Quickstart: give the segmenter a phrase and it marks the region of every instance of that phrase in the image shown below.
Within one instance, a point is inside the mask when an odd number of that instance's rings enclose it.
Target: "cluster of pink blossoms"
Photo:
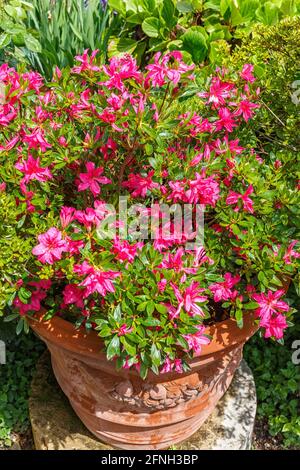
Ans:
[[[237,133],[241,125],[246,125],[258,108],[259,89],[254,84],[253,66],[247,63],[236,77],[232,79],[226,70],[217,70],[206,91],[197,92],[195,98],[199,103],[199,108],[184,106],[180,113],[171,106],[191,84],[196,88],[194,65],[186,65],[179,51],[155,55],[153,61],[142,72],[132,56],[113,57],[107,65],[97,64],[97,51],[76,56],[77,63],[69,73],[66,85],[63,72],[56,68],[53,86],[44,84],[42,78],[34,72],[20,74],[6,65],[0,66],[0,80],[6,87],[5,101],[0,101],[0,124],[8,136],[1,140],[0,154],[9,155],[12,162],[10,170],[19,184],[15,189],[18,207],[22,208],[27,223],[31,216],[42,220],[42,229],[32,253],[36,257],[32,276],[37,279],[41,268],[52,275],[51,280],[26,282],[32,297],[26,305],[17,294],[14,303],[22,315],[39,311],[48,294],[53,295],[58,306],[56,313],[77,316],[83,324],[101,319],[117,339],[123,360],[122,367],[141,369],[142,357],[136,344],[136,335],[144,331],[149,344],[154,336],[163,346],[158,353],[162,355],[159,372],[184,371],[183,353],[198,354],[211,341],[206,335],[205,322],[215,304],[223,304],[224,309],[235,309],[248,302],[257,302],[256,316],[267,337],[281,338],[287,325],[286,315],[291,309],[281,298],[284,290],[260,292],[256,271],[248,287],[242,264],[251,261],[241,240],[249,234],[247,223],[259,215],[260,208],[259,189],[252,174],[247,175],[239,162],[247,162],[250,169],[264,168],[264,160],[240,144]],[[156,227],[155,239],[148,243],[135,240],[130,232],[126,240],[117,234],[109,240],[99,240],[98,226],[111,214],[107,204],[115,201],[118,194],[130,195],[130,201],[143,203],[142,215],[149,216],[151,204],[202,205],[205,210],[205,225],[209,241],[195,251],[186,249],[185,243],[194,239],[196,232],[192,222],[183,230],[182,224],[172,220]],[[282,269],[291,268],[300,256],[295,239],[290,242],[282,256],[280,241],[269,239],[260,243],[260,249],[270,249],[270,259],[275,259]],[[122,317],[109,324],[112,309],[122,304]],[[21,110],[28,93],[29,98],[28,119]],[[0,191],[6,191],[11,182],[0,181]],[[110,228],[122,228],[122,222],[112,220]],[[273,167],[279,172],[282,165],[277,159]],[[138,352],[131,355],[126,349],[126,344]],[[163,219],[164,213],[160,209],[156,221]],[[164,355],[164,346],[173,350]],[[242,271],[237,275],[236,260]],[[169,335],[174,341],[166,344]]]

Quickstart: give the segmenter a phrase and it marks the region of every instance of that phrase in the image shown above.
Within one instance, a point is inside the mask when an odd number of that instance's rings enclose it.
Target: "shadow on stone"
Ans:
[[[45,351],[38,363],[36,373],[32,382],[29,404],[30,417],[36,450],[108,450],[113,448],[97,440],[84,426],[74,412],[65,396],[58,385],[52,371],[49,353]],[[197,432],[187,440],[173,447],[179,450],[216,449],[232,450],[249,449],[251,445],[251,440],[256,411],[256,393],[254,380],[251,371],[243,359],[236,372],[229,389],[220,401],[214,411]]]

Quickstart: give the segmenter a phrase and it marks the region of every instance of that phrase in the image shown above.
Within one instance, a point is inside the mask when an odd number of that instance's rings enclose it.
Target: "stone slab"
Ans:
[[[38,363],[36,373],[32,382],[29,404],[29,410],[35,446],[36,450],[112,450],[112,447],[97,440],[84,426],[74,412],[65,396],[59,387],[52,372],[49,353],[45,352]],[[182,450],[242,450],[251,448],[251,441],[256,411],[256,391],[252,372],[244,360],[243,360],[236,372],[230,387],[213,412],[197,432],[187,440],[176,445],[171,449]]]

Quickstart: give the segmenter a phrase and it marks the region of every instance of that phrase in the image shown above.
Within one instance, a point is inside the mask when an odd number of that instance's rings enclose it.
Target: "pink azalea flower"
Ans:
[[[37,256],[39,261],[46,263],[53,264],[55,261],[60,260],[63,252],[66,251],[66,242],[62,239],[62,235],[60,231],[54,227],[52,227],[45,233],[38,236],[39,244],[32,249],[32,253]]]
[[[5,146],[0,146],[0,151],[6,151],[10,150],[15,147],[15,146],[18,142],[20,138],[19,139],[19,135],[17,135],[10,140],[6,142]]]
[[[212,205],[210,206],[214,207],[220,196],[220,190],[218,182],[212,177],[206,177],[196,172],[195,174],[196,178],[195,180],[191,180],[188,182],[189,188],[185,193],[185,198],[184,202],[199,204]]]
[[[47,149],[53,147],[45,140],[44,135],[45,131],[41,129],[37,126],[32,132],[31,134],[25,134],[23,138],[23,142],[25,142],[28,144],[28,148],[30,149],[32,148],[41,150],[41,152],[45,152]]]
[[[132,197],[146,197],[147,191],[151,191],[152,189],[159,188],[159,184],[151,180],[154,174],[154,171],[150,171],[146,177],[140,176],[142,175],[130,173],[128,177],[128,181],[122,182],[122,186],[129,189],[132,193],[131,192]]]
[[[198,93],[198,96],[208,98],[207,104],[212,104],[215,109],[226,104],[226,99],[230,98],[235,90],[234,84],[226,82],[222,82],[219,77],[213,77],[209,92]]]
[[[248,100],[244,99],[238,103],[236,112],[235,110],[233,114],[235,116],[237,116],[242,115],[244,119],[246,122],[253,117],[254,113],[253,110],[259,108],[259,105],[254,103],[249,102]]]
[[[239,275],[235,276],[232,276],[231,273],[226,273],[224,276],[224,280],[223,282],[215,283],[209,286],[209,288],[214,295],[214,301],[216,302],[229,300],[231,299],[232,300],[236,298],[238,294],[237,290],[232,290],[233,287],[240,281],[240,277]]]
[[[173,368],[173,364],[169,357],[170,356],[167,356],[164,363],[162,369],[161,367],[160,373],[162,373],[162,374],[171,372]]]
[[[75,213],[75,209],[76,208],[63,206],[61,209],[60,214],[60,219],[63,230],[64,229],[69,226],[71,222],[75,219],[74,215]]]
[[[25,175],[22,181],[27,184],[31,180],[37,180],[41,182],[44,182],[53,177],[50,171],[47,167],[40,167],[40,156],[36,160],[29,154],[27,161],[24,161],[16,163],[15,166],[19,171],[25,174]]]
[[[71,255],[75,254],[79,254],[81,249],[84,248],[85,244],[84,240],[74,240],[70,237],[69,236],[65,236],[66,247],[66,251]]]
[[[198,303],[202,303],[207,300],[207,296],[200,295],[205,289],[199,287],[199,283],[194,281],[185,289],[183,296],[177,287],[174,283],[170,283],[171,287],[173,288],[176,298],[179,303],[177,310],[177,317],[180,312],[181,308],[184,307],[185,311],[192,316],[197,315],[203,316],[205,315]]]
[[[132,332],[133,331],[133,327],[128,328],[126,324],[122,324],[117,330],[112,331],[113,333],[117,333],[118,336],[123,336],[127,334]]]
[[[183,262],[182,257],[184,253],[184,249],[183,248],[179,248],[176,252],[177,253],[173,254],[169,252],[164,255],[164,259],[163,260],[159,266],[159,268],[166,269],[171,269],[175,271],[176,272],[180,272],[183,268]]]
[[[266,293],[257,294],[253,294],[252,297],[258,304],[259,306],[256,312],[260,318],[264,325],[269,321],[272,315],[282,312],[288,312],[290,308],[288,304],[280,299],[286,292],[282,289],[273,292],[270,290]]]
[[[138,69],[136,61],[130,54],[125,54],[121,56],[115,56],[110,59],[109,64],[102,67],[105,74],[109,76],[109,78],[106,82],[99,83],[104,85],[110,89],[115,88],[121,91],[125,91],[125,86],[123,81],[128,79],[132,79],[140,83],[142,80],[142,73]]]
[[[291,242],[284,256],[283,255],[283,259],[287,265],[292,263],[292,258],[300,258],[300,252],[296,251],[293,249],[296,244],[300,242],[297,240],[295,240]]]
[[[37,312],[40,311],[41,307],[41,302],[46,296],[46,292],[45,292],[41,290],[37,290],[33,292],[32,293],[29,303],[25,304],[18,298],[20,297],[16,297],[13,303],[15,307],[17,307],[21,316],[27,315],[29,312],[33,311]]]
[[[160,280],[157,285],[159,292],[164,292],[166,288],[167,284],[167,280],[163,278],[163,279]]]
[[[86,208],[85,211],[76,210],[74,214],[74,219],[85,226],[89,231],[93,225],[97,226],[100,222],[102,219],[102,214],[99,213],[99,211],[92,208]]]
[[[248,82],[252,83],[256,80],[253,74],[254,68],[255,67],[251,64],[245,64],[243,67],[242,71],[240,74],[241,78]]]
[[[64,304],[68,305],[70,304],[74,304],[81,309],[84,305],[83,300],[83,289],[81,289],[75,284],[70,284],[65,286],[63,293],[64,300]]]
[[[218,131],[224,129],[228,132],[232,132],[235,127],[237,127],[237,124],[234,119],[234,115],[231,113],[229,109],[224,107],[225,108],[220,108],[218,112],[219,118],[216,122],[215,124],[217,132]]]
[[[205,345],[209,344],[211,340],[206,336],[204,336],[205,328],[205,326],[201,325],[197,325],[196,328],[198,329],[197,333],[190,334],[184,335],[182,336],[186,339],[187,343],[188,341],[189,351],[192,350],[195,354],[199,355],[201,352],[203,344],[204,345]]]
[[[138,250],[142,249],[143,245],[143,243],[142,242],[138,242],[134,244],[130,245],[130,243],[126,240],[120,240],[116,238],[113,243],[113,248],[112,246],[111,252],[116,255],[116,259],[122,262],[125,261],[132,263],[137,254]]]
[[[244,210],[247,212],[253,213],[254,212],[253,203],[252,199],[248,196],[253,193],[253,187],[254,186],[250,185],[249,186],[244,194],[240,194],[233,191],[229,191],[229,193],[227,197],[226,202],[228,205],[232,205],[236,204],[235,211],[238,211],[239,209],[237,204],[240,199],[242,203]]]
[[[182,373],[183,371],[182,360],[178,358],[176,359],[174,359],[174,367],[176,372],[178,373]]]
[[[146,68],[149,72],[146,76],[145,84],[146,83],[147,87],[151,81],[153,87],[160,87],[166,84],[168,79],[175,85],[180,81],[181,75],[189,71],[194,69],[194,65],[189,66],[182,61],[182,53],[178,51],[173,51],[162,56],[161,52],[157,52],[154,57],[154,63],[146,66]]]
[[[87,273],[87,278],[78,285],[85,287],[85,289],[83,297],[86,298],[93,293],[97,292],[104,297],[109,292],[114,292],[115,290],[114,286],[112,281],[122,274],[120,272],[110,271],[105,272],[97,269],[85,262],[82,266],[81,264],[82,269],[81,273]],[[76,272],[74,266],[74,271]]]
[[[7,127],[10,123],[10,122],[14,120],[17,115],[18,114],[16,109],[9,103],[5,104],[0,104],[0,126]]]
[[[44,80],[42,76],[37,72],[33,71],[31,71],[23,73],[22,77],[24,81],[28,82],[27,88],[27,92],[29,90],[34,90],[38,93],[40,89],[44,84]]]
[[[104,169],[103,167],[96,168],[94,162],[87,162],[86,165],[87,173],[80,173],[79,176],[80,182],[77,183],[79,192],[88,189],[92,192],[93,196],[95,197],[99,194],[101,190],[99,184],[110,184],[111,180],[103,176],[102,176]]]
[[[76,74],[79,74],[85,71],[91,71],[95,72],[100,71],[100,67],[96,65],[93,63],[96,56],[98,52],[98,50],[93,50],[90,56],[88,54],[89,49],[85,49],[82,55],[78,55],[74,57],[80,64],[72,68],[72,72]]]
[[[285,315],[280,314],[275,315],[277,316],[273,316],[266,321],[262,321],[260,322],[260,326],[265,328],[265,332],[264,337],[266,338],[273,337],[277,339],[281,339],[284,335],[284,331],[288,326]]]

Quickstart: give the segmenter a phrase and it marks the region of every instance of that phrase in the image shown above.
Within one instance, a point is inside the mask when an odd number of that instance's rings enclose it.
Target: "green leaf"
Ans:
[[[249,310],[257,309],[258,307],[258,306],[257,302],[253,301],[250,301],[250,302],[243,305],[243,308]]]
[[[159,350],[155,344],[152,344],[151,349],[151,359],[153,364],[157,366],[159,366],[161,362],[161,354]]]
[[[159,320],[155,318],[149,317],[142,321],[142,324],[145,326],[158,326],[160,325],[160,321]]]
[[[188,30],[182,37],[183,49],[191,54],[192,58],[195,63],[200,63],[204,61],[207,55],[208,49],[206,39],[202,31],[192,30]]]
[[[11,35],[7,33],[2,33],[0,36],[0,48],[4,48],[8,46],[10,44],[11,40]]]
[[[117,334],[116,334],[110,342],[107,347],[107,359],[109,360],[116,356],[119,356],[120,354],[120,339]]]
[[[163,0],[163,4],[162,8],[161,15],[165,22],[167,26],[170,30],[177,24],[177,17],[175,14],[175,6],[173,0]]]
[[[136,354],[136,346],[129,341],[125,336],[121,336],[121,342],[123,345],[127,353],[131,356],[135,356]]]
[[[41,45],[37,39],[33,36],[31,34],[27,34],[24,38],[25,44],[28,49],[33,52],[41,52],[42,50]]]
[[[180,344],[183,349],[183,350],[187,351],[189,350],[189,346],[188,343],[185,338],[182,337],[184,336],[178,336],[177,339],[178,343]]]
[[[142,29],[144,33],[148,36],[153,38],[157,38],[159,36],[159,32],[160,28],[161,27],[160,22],[157,18],[153,17],[151,17],[145,19],[142,24]]]
[[[30,299],[32,294],[31,291],[30,291],[23,287],[21,287],[18,292],[18,296],[22,303],[27,304],[29,299]]]
[[[159,304],[155,304],[155,310],[158,311],[158,312],[163,314],[167,312],[167,309],[165,305]]]
[[[10,322],[14,320],[20,316],[19,313],[13,313],[15,314],[6,315],[8,316],[4,317],[4,322]]]
[[[278,21],[278,15],[279,11],[278,7],[271,2],[267,2],[261,6],[256,12],[256,16],[259,21],[266,25],[273,25],[277,23]]]
[[[146,309],[148,314],[148,315],[152,315],[153,311],[154,313],[155,308],[155,304],[152,300],[148,302],[147,305]]]
[[[145,380],[147,376],[148,372],[148,367],[143,363],[141,363],[140,371],[140,375],[143,380]]]
[[[98,334],[101,337],[107,337],[111,335],[111,328],[106,324],[104,324]]]
[[[118,323],[121,319],[122,315],[120,303],[114,310],[113,315],[113,317]]]
[[[22,318],[21,317],[17,325],[16,330],[16,334],[18,335],[23,331],[24,325],[24,319]]]
[[[259,0],[240,0],[239,3],[240,9],[240,13],[243,18],[245,22],[251,21],[255,16],[256,11],[260,5],[260,4]]]

